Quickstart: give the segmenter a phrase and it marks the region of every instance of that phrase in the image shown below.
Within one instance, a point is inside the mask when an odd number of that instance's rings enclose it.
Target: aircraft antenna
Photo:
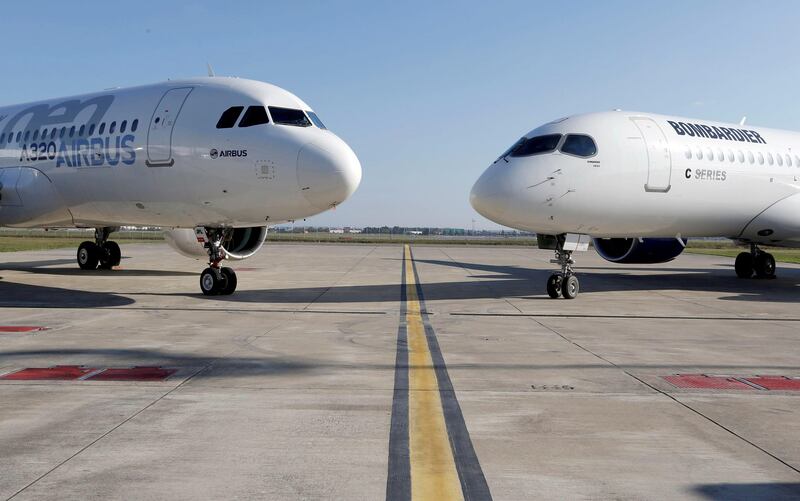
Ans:
[[[207,63],[207,68],[208,76],[211,77],[215,77],[215,73],[210,63],[208,61]]]
[[[739,123],[740,126],[744,126],[747,118],[746,116],[743,116]]]

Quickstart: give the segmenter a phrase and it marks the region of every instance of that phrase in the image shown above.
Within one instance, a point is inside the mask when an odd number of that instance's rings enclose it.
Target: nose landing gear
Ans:
[[[578,295],[580,288],[580,283],[571,266],[576,262],[572,258],[572,251],[568,251],[558,248],[555,251],[555,258],[550,262],[561,266],[561,272],[553,274],[548,278],[547,285],[547,292],[550,297],[555,299],[561,296],[566,299],[574,299]]]
[[[197,228],[196,233],[199,240],[203,239],[206,248],[209,255],[209,267],[202,272],[200,278],[200,287],[203,294],[207,296],[220,295],[230,295],[235,291],[238,283],[236,274],[232,268],[226,267],[220,267],[219,265],[226,257],[225,251],[222,244],[228,234],[226,229],[210,228]]]
[[[111,233],[118,229],[110,226],[95,229],[95,241],[86,241],[80,244],[77,253],[77,261],[80,268],[84,270],[109,269],[119,265],[121,260],[121,251],[119,246],[116,242],[107,240]]]
[[[741,252],[736,258],[735,263],[735,269],[736,273],[739,278],[751,278],[754,273],[757,278],[775,278],[776,265],[774,257],[770,254],[759,249],[756,244],[751,244],[751,252]]]

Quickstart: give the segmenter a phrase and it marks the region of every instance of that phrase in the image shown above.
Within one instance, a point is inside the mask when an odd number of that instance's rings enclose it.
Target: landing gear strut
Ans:
[[[220,267],[219,265],[226,257],[223,245],[224,240],[229,236],[230,230],[215,228],[199,228],[195,230],[199,238],[204,238],[205,242],[205,246],[209,255],[209,267],[202,272],[200,278],[200,284],[201,290],[205,296],[222,295],[229,295],[233,293],[237,286],[237,277],[233,269],[228,267]]]
[[[95,229],[95,241],[86,241],[80,244],[77,253],[77,261],[80,268],[84,270],[109,269],[119,265],[121,260],[121,251],[119,246],[116,242],[107,240],[111,233],[118,229],[114,227],[103,227]]]
[[[775,278],[776,265],[774,257],[770,254],[759,249],[756,244],[751,244],[751,252],[741,252],[736,258],[735,263],[735,269],[736,273],[739,278],[751,278],[754,273],[757,278]]]
[[[548,278],[547,285],[547,291],[549,296],[554,299],[562,296],[566,299],[574,299],[578,295],[580,288],[579,280],[572,270],[572,266],[575,262],[572,258],[572,251],[567,251],[563,250],[563,245],[559,244],[555,251],[555,258],[550,262],[561,266],[561,272],[553,274]]]

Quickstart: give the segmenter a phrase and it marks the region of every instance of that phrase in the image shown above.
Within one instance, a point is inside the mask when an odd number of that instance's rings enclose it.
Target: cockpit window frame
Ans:
[[[599,148],[597,140],[590,134],[584,133],[570,132],[572,133],[564,133],[561,141],[558,146],[557,151],[562,154],[573,157],[578,158],[584,159],[588,159],[596,157],[599,153]],[[569,136],[584,136],[589,138],[593,142],[595,149],[595,153],[591,155],[587,156],[579,155],[572,153],[561,151],[566,141]]]

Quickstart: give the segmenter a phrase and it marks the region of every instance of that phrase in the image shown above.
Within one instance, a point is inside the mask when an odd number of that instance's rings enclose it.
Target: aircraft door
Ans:
[[[148,159],[147,163],[148,167],[170,166],[174,164],[172,149],[172,138],[175,125],[179,114],[188,96],[194,90],[190,87],[170,89],[163,95],[154,112],[148,129],[147,150]]]
[[[671,155],[668,143],[665,135],[656,122],[649,118],[640,117],[631,119],[640,131],[644,140],[648,163],[648,171],[647,180],[645,186],[645,191],[654,192],[668,192],[671,186]]]

